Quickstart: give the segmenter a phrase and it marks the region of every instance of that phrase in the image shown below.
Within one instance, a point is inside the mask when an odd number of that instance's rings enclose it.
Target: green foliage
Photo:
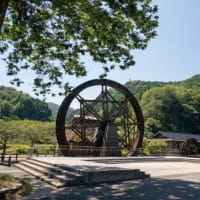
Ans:
[[[48,104],[38,99],[35,99],[26,94],[25,94],[14,89],[15,88],[1,86],[0,89],[0,118],[7,119],[25,119],[36,120],[45,121],[50,120],[51,116],[51,111],[48,107]]]
[[[15,138],[17,138],[18,133],[17,130],[16,124],[11,121],[9,123],[5,120],[0,120],[0,141],[2,148],[2,150],[5,154],[6,153],[5,150],[6,152],[7,143],[11,140]]]
[[[134,56],[132,55],[133,49],[145,49],[150,39],[154,38],[157,35],[155,29],[158,25],[157,6],[152,5],[152,0],[135,0],[129,1],[125,0],[117,1],[103,0],[53,1],[38,1],[34,0],[30,1],[27,0],[19,1],[10,0],[7,17],[4,21],[4,25],[1,30],[1,41],[0,52],[3,52],[6,57],[7,75],[17,75],[22,70],[33,70],[36,74],[34,81],[36,94],[45,94],[49,92],[51,87],[55,85],[61,86],[68,90],[68,83],[63,83],[63,74],[79,76],[85,76],[87,73],[85,64],[83,61],[83,56],[88,55],[92,57],[94,61],[102,64],[103,71],[100,77],[104,77],[108,72],[118,66],[121,70],[126,69],[135,64]],[[12,82],[19,85],[23,82],[16,76]]]
[[[181,86],[171,85],[167,85],[162,87],[156,87],[149,90],[144,93],[140,102],[142,107],[146,122],[146,128],[147,132],[152,132],[154,133],[161,129],[164,130],[170,131],[185,132],[196,133],[200,132],[200,128],[199,124],[200,120],[200,88],[186,88]]]
[[[167,144],[166,143],[164,140],[153,140],[149,142],[147,141],[145,142],[143,146],[144,146],[143,153],[145,155],[163,155],[166,151]]]
[[[187,79],[183,81],[178,82],[177,85],[179,85],[183,86],[187,88],[191,88],[200,87],[200,74],[199,74],[192,76],[192,77]]]
[[[146,119],[145,122],[145,135],[147,138],[151,137],[153,133],[156,133],[162,128],[161,125],[160,121],[156,119],[152,118],[151,119],[150,117]]]
[[[57,152],[58,152],[58,147],[57,145],[47,144],[40,144],[38,145],[39,144],[35,145],[35,152],[33,153],[41,154],[46,155],[44,154],[50,155],[48,154],[52,155]]]
[[[127,156],[129,152],[128,149],[124,148],[121,150],[122,157],[123,156]]]
[[[28,145],[20,145],[16,150],[15,152],[19,154],[27,154],[29,152],[30,148]]]
[[[16,180],[16,178],[8,174],[0,174],[0,180],[5,181],[9,181]]]
[[[15,185],[20,184],[20,181],[13,176],[12,176],[8,174],[0,174],[0,189],[2,189],[17,186]],[[32,184],[28,182],[24,182],[23,185],[22,189],[21,189],[15,194],[11,193],[7,193],[3,199],[18,199],[19,197],[19,195],[25,195],[29,193],[33,190],[33,186]]]
[[[140,101],[143,94],[143,93],[151,88],[156,87],[160,87],[165,85],[169,83],[167,83],[154,81],[155,82],[145,81],[135,80],[137,81],[128,81],[125,85],[134,95],[135,98],[139,101]]]
[[[32,146],[37,143],[38,144],[50,144],[55,143],[55,124],[52,122],[42,122],[38,121],[22,120],[0,120],[0,142],[2,146],[5,140],[7,141],[7,153],[25,153],[29,150],[29,146]],[[11,145],[14,144],[20,144],[19,146],[17,145]],[[22,144],[26,144],[27,145],[22,145]]]
[[[33,189],[33,184],[32,184],[29,182],[24,182],[23,187],[18,193],[20,195],[25,195],[30,193]]]
[[[21,144],[8,144],[7,146],[6,153],[9,154],[17,154],[15,153],[22,154],[27,154],[29,152],[30,148],[30,147],[29,145]],[[0,152],[1,154],[1,150]]]

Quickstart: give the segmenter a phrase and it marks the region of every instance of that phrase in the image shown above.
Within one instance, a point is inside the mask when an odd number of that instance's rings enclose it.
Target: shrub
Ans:
[[[146,143],[146,144],[143,150],[143,154],[146,155],[160,155],[165,153],[166,151],[167,144],[166,143],[164,140],[153,140],[151,141]]]
[[[10,144],[7,146],[6,153],[9,154],[14,154],[18,153],[20,154],[24,154],[28,153],[30,148],[29,145],[19,144]]]
[[[23,187],[18,193],[18,195],[26,195],[30,193],[33,189],[33,185],[32,184],[28,182],[24,182]]]
[[[29,147],[19,147],[16,151],[16,153],[21,154],[27,154],[29,151]]]

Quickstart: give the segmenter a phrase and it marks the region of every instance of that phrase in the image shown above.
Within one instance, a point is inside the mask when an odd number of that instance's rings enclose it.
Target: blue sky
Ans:
[[[200,11],[199,13],[200,4],[200,0],[154,0],[153,2],[159,6],[159,26],[157,30],[158,35],[155,39],[151,40],[146,50],[133,52],[136,61],[136,65],[127,71],[116,70],[109,74],[108,78],[123,84],[130,80],[159,81],[178,81],[186,79],[196,74],[200,74],[200,69],[199,65],[200,57],[200,27],[199,23],[200,17]],[[66,77],[63,81],[69,81],[70,84],[75,87],[84,82],[98,77],[101,72],[100,65],[94,64],[88,57],[84,57],[88,67],[88,76],[84,78]],[[17,89],[33,96],[32,89],[32,73],[28,72],[24,72],[20,74],[26,84]],[[5,66],[2,62],[1,64],[0,81],[0,85],[10,86],[8,77],[6,77]],[[60,104],[65,97],[52,97],[48,96],[47,100],[55,103]]]

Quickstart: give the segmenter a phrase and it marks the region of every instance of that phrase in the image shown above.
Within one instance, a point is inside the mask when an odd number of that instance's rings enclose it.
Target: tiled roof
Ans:
[[[172,139],[181,141],[186,140],[191,138],[195,138],[198,141],[200,141],[200,134],[192,134],[188,133],[172,132],[161,131],[157,133],[151,137],[151,139],[160,138]]]

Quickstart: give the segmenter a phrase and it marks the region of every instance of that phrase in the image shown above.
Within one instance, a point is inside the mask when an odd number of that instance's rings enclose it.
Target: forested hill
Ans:
[[[153,87],[160,87],[165,85],[169,83],[164,82],[150,81],[143,81],[137,80],[135,81],[130,81],[125,84],[125,88],[126,86],[132,93],[136,98],[138,100],[140,100],[144,92],[148,90]]]
[[[145,120],[145,133],[155,133],[160,130],[169,131],[182,132],[186,132],[191,133],[200,134],[200,75],[196,75],[192,77],[183,81],[167,83],[157,83],[155,88],[152,83],[149,85],[149,89],[143,90],[142,94],[138,100],[141,106]],[[141,84],[140,87],[143,88],[145,84]],[[132,82],[132,87],[134,87],[135,82]],[[138,95],[138,92],[136,91],[135,95]]]
[[[124,85],[133,93],[137,100],[140,100],[145,91],[146,91],[154,87],[160,87],[164,86],[169,85],[179,86],[187,88],[192,88],[199,87],[200,89],[200,74],[199,74],[185,80],[177,82],[168,82],[150,81],[143,81],[137,80],[133,81],[129,81]]]
[[[190,78],[183,81],[177,82],[178,85],[181,85],[188,88],[200,87],[200,74],[196,75]]]
[[[11,87],[0,86],[0,118],[3,119],[26,119],[43,121],[47,121],[51,119],[52,117],[51,111],[48,107],[48,104],[38,99],[33,98],[27,94],[22,93]]]

